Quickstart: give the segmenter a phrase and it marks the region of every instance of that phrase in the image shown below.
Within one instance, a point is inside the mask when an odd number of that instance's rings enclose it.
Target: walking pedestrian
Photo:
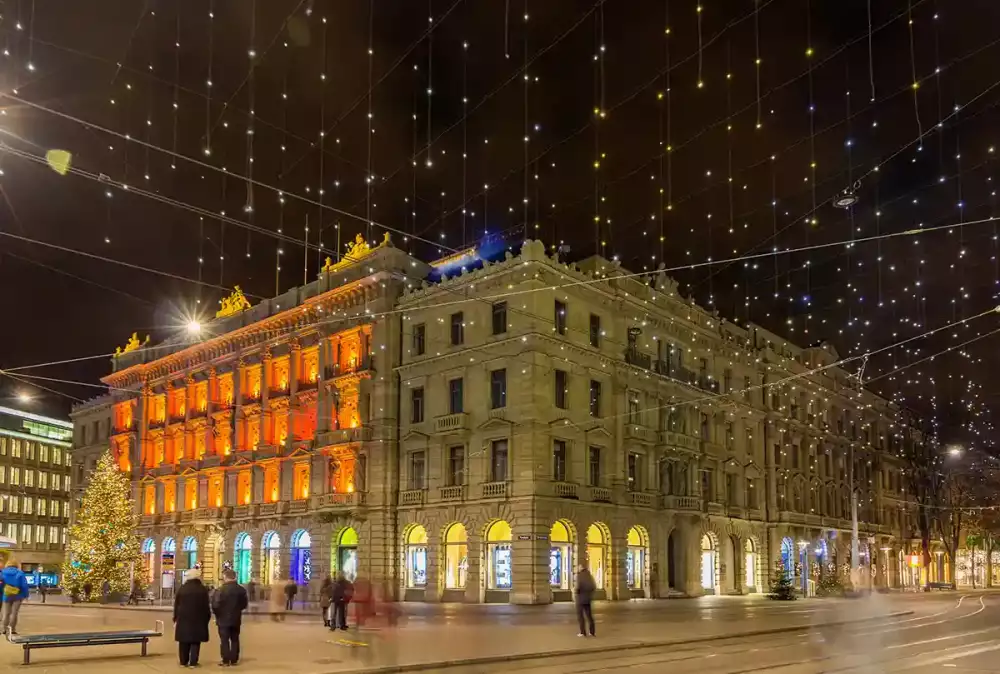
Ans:
[[[26,576],[16,565],[13,558],[9,558],[0,576],[3,584],[2,599],[2,610],[0,610],[0,628],[3,633],[17,634],[17,625],[19,612],[22,602],[29,597],[29,588]]]
[[[330,609],[332,602],[332,597],[334,585],[333,581],[328,574],[322,582],[319,592],[319,601],[323,617],[323,623],[325,627],[329,627],[331,622]]]
[[[102,584],[101,588],[102,598],[102,603],[108,603],[111,591],[111,586],[109,580],[105,579]]]
[[[579,625],[579,637],[587,637],[587,627],[589,627],[589,636],[595,636],[595,623],[592,611],[592,603],[593,595],[596,590],[596,583],[589,569],[585,566],[581,566],[576,579],[576,606]]]
[[[39,583],[38,590],[39,595],[41,600],[41,603],[45,604],[46,600],[47,590],[44,581]]]
[[[211,619],[211,611],[208,591],[202,582],[200,571],[193,570],[188,573],[186,581],[175,594],[173,616],[175,627],[175,639],[179,645],[179,656],[181,667],[198,667],[201,644],[209,641],[208,625]]]
[[[221,666],[236,666],[240,656],[240,632],[243,612],[249,605],[247,591],[236,582],[236,576],[234,572],[226,569],[223,573],[223,585],[215,592],[213,604],[220,640]]]
[[[329,625],[331,630],[341,629],[342,630],[347,630],[347,608],[354,596],[354,586],[341,571],[333,585],[332,596],[333,614]]]
[[[85,598],[85,601],[90,602],[93,588],[92,583],[88,580],[82,586]]]
[[[284,587],[284,592],[286,600],[286,604],[285,607],[287,611],[293,610],[294,599],[298,591],[298,586],[291,578]]]
[[[283,586],[279,580],[275,580],[269,589],[269,596],[271,620],[275,622],[284,621],[287,604],[284,593],[280,590]]]
[[[252,603],[256,601],[257,584],[252,577],[247,581],[246,588],[248,595],[248,601]]]

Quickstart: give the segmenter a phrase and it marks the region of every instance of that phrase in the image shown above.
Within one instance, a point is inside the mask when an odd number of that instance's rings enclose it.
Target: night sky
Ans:
[[[516,247],[525,235],[570,246],[570,260],[599,252],[638,272],[666,264],[686,295],[738,322],[753,321],[805,345],[828,340],[846,357],[916,338],[870,359],[864,373],[872,388],[925,415],[943,439],[993,444],[990,409],[1000,390],[994,381],[1000,317],[982,314],[998,303],[997,223],[993,180],[1000,85],[1000,5],[989,0],[838,0],[615,0],[87,0],[2,0],[0,88],[8,94],[0,121],[0,282],[5,290],[0,368],[109,354],[135,330],[162,339],[198,310],[209,316],[226,289],[238,283],[255,301],[316,276],[319,261],[360,232],[377,238],[389,227],[396,245],[428,260],[492,234]],[[111,364],[106,357],[16,372],[65,381],[31,380],[76,398],[91,398]],[[76,172],[62,177],[39,160],[50,148],[70,151]],[[40,391],[39,410],[65,413],[73,398]],[[831,200],[846,189],[859,199],[851,209],[835,208]],[[25,382],[2,378],[0,396],[26,389]],[[920,228],[939,228],[921,235],[892,236]],[[968,323],[921,335],[976,315]],[[310,251],[302,249],[308,220]]]

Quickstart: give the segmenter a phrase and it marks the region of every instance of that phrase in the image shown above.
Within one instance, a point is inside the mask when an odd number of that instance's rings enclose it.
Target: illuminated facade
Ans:
[[[14,562],[29,574],[29,583],[34,585],[44,577],[46,584],[56,584],[59,566],[63,561],[70,508],[70,454],[72,426],[69,421],[44,416],[0,406],[0,534],[17,542],[13,550]]]
[[[899,584],[902,531],[910,531],[892,443],[918,440],[908,428],[892,424],[899,410],[855,385],[828,346],[801,349],[756,326],[741,327],[725,322],[678,296],[675,282],[661,274],[651,285],[598,257],[570,267],[548,256],[540,242],[527,241],[519,254],[470,271],[428,266],[386,243],[372,249],[360,241],[344,263],[328,263],[317,281],[255,306],[231,297],[197,340],[187,337],[121,352],[106,382],[113,390],[111,447],[122,469],[132,473],[150,582],[171,585],[177,573],[198,563],[209,582],[217,582],[224,567],[266,585],[289,577],[314,589],[325,574],[340,570],[387,582],[406,600],[537,603],[570,599],[578,566],[589,565],[605,598],[766,591],[772,565],[782,558],[799,578],[848,564],[850,456],[861,503],[863,560],[878,584]]]

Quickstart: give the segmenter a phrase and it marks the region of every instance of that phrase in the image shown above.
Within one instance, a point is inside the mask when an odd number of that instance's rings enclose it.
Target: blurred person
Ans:
[[[333,584],[331,596],[332,610],[332,614],[329,626],[332,631],[338,629],[347,630],[347,609],[349,605],[355,597],[355,587],[353,583],[347,579],[343,572],[339,572],[336,580]]]
[[[179,645],[179,659],[182,667],[198,667],[201,644],[210,641],[208,628],[211,617],[211,609],[208,590],[202,582],[200,571],[192,570],[187,575],[187,579],[177,591],[174,598],[173,621],[175,625],[175,639]]]
[[[369,581],[362,577],[357,577],[351,586],[353,590],[350,602],[354,605],[355,625],[359,628],[364,626],[374,614],[374,594],[373,589]],[[346,629],[346,626],[342,626],[341,629]]]
[[[221,666],[236,666],[240,656],[240,634],[243,611],[249,606],[247,590],[236,582],[236,576],[234,572],[226,569],[223,573],[223,584],[216,592],[213,599],[213,606],[220,638]]]
[[[592,611],[592,603],[593,595],[596,590],[596,582],[587,566],[581,566],[576,579],[576,605],[579,628],[578,636],[587,637],[587,629],[589,625],[589,636],[595,636],[595,623]]]
[[[101,589],[102,597],[102,603],[108,603],[111,592],[111,584],[106,578],[102,583]]]
[[[293,610],[294,600],[298,592],[298,585],[291,579],[284,585],[284,592],[286,600],[286,604],[285,607],[287,611]]]
[[[13,558],[11,557],[0,575],[3,585],[1,601],[2,601],[2,610],[0,610],[0,627],[3,633],[17,634],[18,616],[22,602],[29,598],[29,587],[26,576],[17,566]]]
[[[257,585],[253,577],[251,577],[246,584],[246,588],[248,595],[248,601],[252,603],[256,601]]]
[[[85,598],[85,601],[90,602],[93,588],[92,583],[88,580],[82,586]]]
[[[269,587],[269,598],[271,618],[274,622],[284,621],[287,604],[284,593],[278,590],[281,586],[280,581],[276,581]]]
[[[329,627],[331,622],[331,611],[334,582],[328,574],[323,580],[319,592],[319,602],[323,617],[323,623],[325,627]]]
[[[41,603],[45,604],[46,602],[47,589],[44,582],[40,582],[38,588],[38,593],[41,599]]]

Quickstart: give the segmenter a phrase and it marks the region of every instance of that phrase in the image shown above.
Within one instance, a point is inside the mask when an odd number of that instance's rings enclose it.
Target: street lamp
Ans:
[[[34,396],[30,393],[26,391],[22,391],[17,394],[17,398],[20,403],[24,404],[28,404],[34,401]]]
[[[955,444],[947,445],[946,449],[949,454],[954,457],[960,456],[963,453],[964,449],[961,445]]]

